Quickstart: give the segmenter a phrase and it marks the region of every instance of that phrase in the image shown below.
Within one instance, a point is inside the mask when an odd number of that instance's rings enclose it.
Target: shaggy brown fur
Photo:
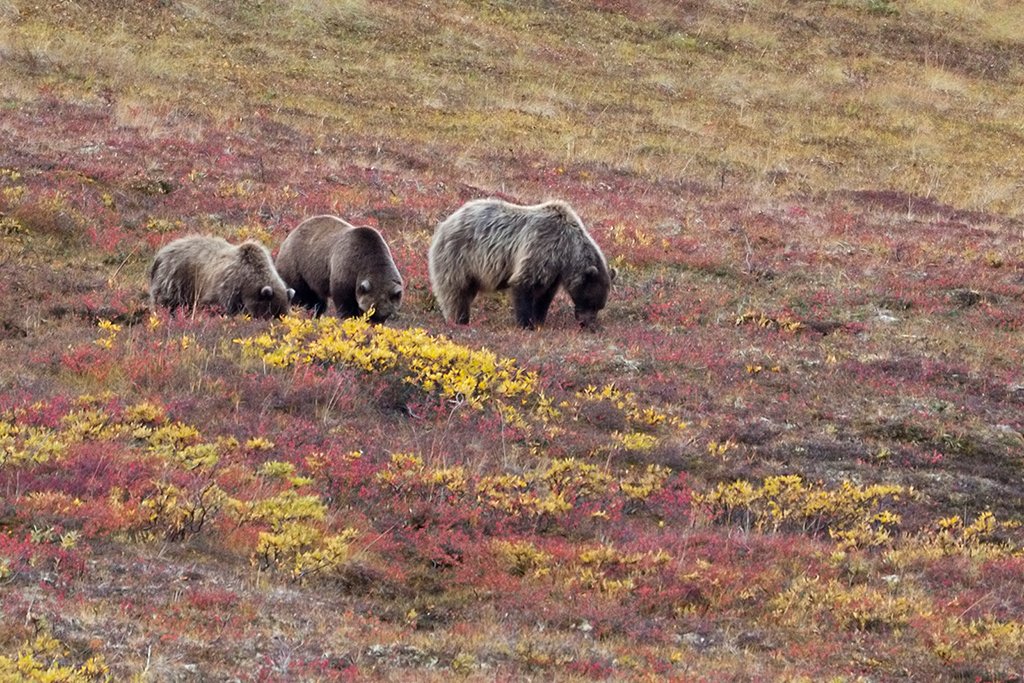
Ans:
[[[433,291],[446,320],[460,324],[468,323],[471,304],[477,293],[511,288],[517,324],[524,328],[534,328],[543,324],[553,298],[559,286],[564,288],[574,303],[576,319],[584,327],[594,326],[599,310],[605,307],[616,270],[608,267],[604,255],[569,205],[558,200],[532,206],[520,206],[496,199],[482,199],[465,204],[436,228],[429,253],[429,271]]]
[[[403,281],[394,263],[390,249],[378,231],[370,227],[355,227],[337,217],[325,215],[306,219],[287,236],[278,253],[276,265],[282,277],[296,292],[296,303],[313,309],[314,315],[319,316],[326,311],[328,297],[334,302],[337,316],[341,318],[359,316],[372,309],[371,321],[383,323],[400,307],[403,294]]]
[[[175,240],[158,251],[149,271],[149,286],[152,307],[162,306],[174,310],[178,308],[220,307],[230,314],[245,313],[254,318],[266,318],[288,314],[294,291],[288,288],[275,270],[268,250],[259,243],[248,241],[236,246],[219,237],[192,235]]]

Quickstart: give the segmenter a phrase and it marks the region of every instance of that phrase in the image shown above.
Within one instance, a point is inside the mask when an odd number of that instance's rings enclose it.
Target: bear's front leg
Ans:
[[[546,289],[539,292],[534,295],[533,308],[533,318],[534,322],[538,327],[545,323],[550,306],[558,288],[558,283],[556,282]]]
[[[366,312],[361,310],[358,303],[354,297],[339,297],[334,299],[336,315],[339,319],[344,319],[361,316]]]
[[[310,309],[312,312],[312,317],[319,318],[326,314],[328,307],[328,301],[323,299],[318,299],[308,304],[304,305],[304,307]]]
[[[536,299],[533,288],[525,286],[517,286],[512,288],[512,295],[517,324],[524,329],[537,329],[538,322],[535,318],[535,303]]]
[[[339,284],[332,283],[331,290],[331,298],[335,308],[335,314],[340,319],[344,319],[361,316],[365,312],[360,309],[358,301],[356,297],[354,287],[345,287]]]
[[[291,285],[295,291],[292,301],[292,305],[299,306],[312,310],[313,317],[319,317],[325,313],[327,308],[328,301],[321,297],[301,278],[293,278]]]
[[[457,324],[462,325],[468,325],[470,318],[470,304],[468,300],[462,299],[456,306],[456,310],[452,320]]]

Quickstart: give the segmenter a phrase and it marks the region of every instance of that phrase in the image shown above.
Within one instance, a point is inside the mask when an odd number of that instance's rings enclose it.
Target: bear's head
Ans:
[[[257,286],[242,293],[242,302],[245,313],[253,318],[264,319],[286,315],[290,312],[291,302],[295,293],[295,289],[282,287],[283,283],[268,283],[261,286]]]
[[[598,312],[606,306],[612,284],[618,272],[602,263],[598,265],[590,265],[566,288],[575,306],[575,317],[580,326],[586,329],[591,329],[596,326]]]
[[[356,298],[361,311],[365,312],[373,310],[369,320],[374,323],[383,323],[400,308],[403,294],[403,286],[401,282],[392,281],[380,282],[373,282],[369,279],[364,279],[357,286]]]
[[[236,260],[229,272],[227,285],[235,288],[235,301],[231,308],[239,308],[253,318],[263,318],[278,317],[289,314],[295,291],[287,286],[275,269],[268,250],[260,244],[248,240],[237,247]]]

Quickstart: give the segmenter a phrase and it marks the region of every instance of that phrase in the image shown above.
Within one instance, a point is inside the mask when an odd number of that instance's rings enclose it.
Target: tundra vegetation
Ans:
[[[1024,376],[1024,188],[1024,16],[1010,0],[601,0],[597,1],[215,0],[0,0],[0,679],[16,681],[346,681],[373,675],[385,680],[1012,681],[1024,670]],[[272,251],[304,217],[329,213],[381,230],[407,283],[402,311],[385,325],[297,315],[274,321],[148,311],[144,275],[157,248],[186,233],[263,241]],[[426,253],[433,227],[469,198],[570,201],[619,274],[598,334],[578,331],[569,301],[560,294],[542,332],[519,331],[502,295],[477,301],[471,326],[446,326],[428,290]]]

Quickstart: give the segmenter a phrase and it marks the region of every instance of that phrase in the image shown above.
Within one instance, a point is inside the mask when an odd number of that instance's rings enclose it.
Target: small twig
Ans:
[[[115,270],[113,274],[111,275],[111,279],[116,278],[120,271],[135,254],[139,248],[137,245],[125,258]]]
[[[958,615],[957,619],[962,619],[966,613],[978,606],[982,602],[992,597],[994,593],[991,591],[981,597],[966,608]]]
[[[752,269],[751,263],[752,249],[751,243],[747,234],[746,231],[741,229],[741,233],[744,239],[746,247],[745,257],[746,271],[748,275]]]
[[[371,547],[380,540],[397,526],[399,526],[397,522],[380,534],[369,543],[365,546],[359,549],[356,554],[361,553],[365,551]]]

